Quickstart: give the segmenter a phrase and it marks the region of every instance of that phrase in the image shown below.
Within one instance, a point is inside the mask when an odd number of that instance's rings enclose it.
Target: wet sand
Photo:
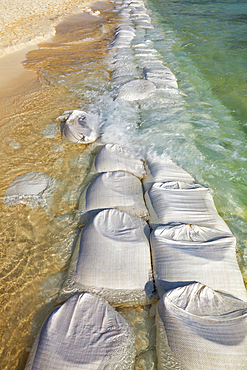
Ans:
[[[105,11],[101,18],[78,14],[65,18],[61,29],[58,25],[56,38],[47,41],[34,50],[25,49],[0,58],[1,71],[5,71],[1,85],[0,132],[1,138],[0,155],[2,159],[2,174],[0,182],[0,267],[0,363],[3,370],[23,370],[33,339],[46,315],[56,304],[56,296],[67,267],[76,230],[72,216],[77,204],[78,186],[83,180],[88,166],[87,157],[83,152],[85,146],[67,144],[62,141],[58,123],[58,129],[54,137],[47,139],[42,132],[49,123],[56,123],[56,119],[63,111],[83,107],[83,99],[68,88],[53,84],[42,75],[41,70],[47,72],[50,77],[60,75],[62,67],[65,73],[72,67],[81,69],[77,61],[80,56],[86,76],[93,69],[101,82],[110,78],[101,72],[108,68],[104,58],[107,54],[107,44],[116,26],[110,12]],[[24,204],[8,207],[3,202],[3,197],[8,186],[17,176],[30,171],[42,171],[57,179],[59,183],[51,208],[49,216],[41,206],[33,209]],[[93,9],[110,8],[109,2],[92,5]],[[81,84],[81,75],[74,83]],[[23,68],[22,63],[26,57],[25,65],[28,70]],[[18,149],[11,144],[18,141]],[[66,43],[66,53],[62,53],[64,45]],[[103,24],[106,33],[102,32]],[[74,43],[70,42],[74,36]],[[87,39],[84,43],[82,37]]]

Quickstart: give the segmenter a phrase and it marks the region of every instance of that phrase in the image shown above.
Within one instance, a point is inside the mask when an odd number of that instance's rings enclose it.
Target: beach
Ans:
[[[90,4],[86,2],[33,2],[30,10],[30,2],[19,2],[5,3],[7,7],[6,12],[0,12],[6,25],[1,29],[4,34],[3,42],[8,45],[2,47],[3,52],[0,60],[1,79],[0,83],[1,141],[1,157],[4,158],[0,188],[1,192],[1,249],[0,253],[1,265],[1,310],[0,329],[1,333],[0,360],[2,369],[23,369],[35,334],[54,303],[51,303],[61,286],[64,270],[68,262],[75,234],[75,226],[71,216],[66,216],[75,206],[78,192],[77,187],[85,175],[88,164],[87,157],[83,155],[84,146],[72,146],[63,142],[55,119],[66,110],[80,108],[83,104],[83,99],[72,92],[65,86],[57,87],[52,84],[39,73],[50,66],[55,76],[61,74],[60,68],[69,69],[74,59],[81,58],[85,61],[84,76],[88,73],[86,68],[98,70],[99,79],[108,80],[107,75],[101,76],[102,60],[106,51],[106,46],[116,24],[111,19],[109,3],[101,2],[84,12],[80,10]],[[55,197],[54,207],[49,215],[42,207],[32,209],[24,204],[10,207],[3,204],[4,194],[10,183],[18,176],[29,171],[44,172],[58,179],[59,183]],[[59,55],[60,43],[67,44],[67,55]],[[54,38],[59,21],[62,27]],[[104,21],[105,34],[101,32]],[[63,220],[54,221],[62,215]],[[49,278],[52,283],[44,282]],[[78,84],[82,76],[77,77]],[[88,66],[88,59],[92,64]]]
[[[184,36],[187,29],[193,22],[185,20],[192,15],[185,8],[184,29],[182,20],[176,15],[184,5],[174,1],[148,1],[146,19],[152,19],[152,26],[146,28],[134,21],[135,13],[129,23],[135,28],[135,37],[129,49],[121,50],[113,56],[112,47],[115,33],[121,19],[119,12],[121,5],[112,2],[46,1],[33,1],[15,0],[0,5],[1,34],[0,55],[0,123],[2,170],[0,182],[0,229],[0,264],[2,268],[0,275],[0,330],[1,334],[0,361],[3,370],[23,370],[33,342],[45,318],[60,301],[58,297],[64,283],[79,232],[78,223],[80,213],[79,200],[96,153],[96,145],[72,144],[63,140],[61,133],[64,113],[79,109],[99,116],[102,142],[121,144],[150,160],[172,160],[190,175],[188,176],[197,183],[209,188],[219,213],[237,239],[236,255],[245,283],[247,278],[246,209],[246,151],[245,141],[246,121],[240,122],[235,119],[236,112],[224,105],[228,87],[226,82],[219,84],[219,89],[199,68],[204,65],[211,78],[211,62],[222,65],[221,52],[204,60],[200,48],[207,37],[203,34],[201,42],[194,42],[193,38],[199,39],[204,28],[196,25],[189,35]],[[126,306],[116,308],[135,328],[137,352],[134,370],[156,370],[155,327],[155,304],[143,306],[137,304],[130,309]],[[56,189],[46,203],[33,206],[26,202],[14,205],[4,202],[6,190],[17,177],[29,172],[42,172],[54,179]],[[144,72],[148,75],[146,64],[155,59],[157,63],[170,70],[177,88],[158,87],[148,99],[119,102],[116,92],[129,74],[131,79],[144,79]],[[204,26],[205,18],[199,1],[197,16]],[[175,367],[172,358],[167,370]],[[187,44],[186,36],[192,39]],[[212,30],[213,46],[215,34]]]

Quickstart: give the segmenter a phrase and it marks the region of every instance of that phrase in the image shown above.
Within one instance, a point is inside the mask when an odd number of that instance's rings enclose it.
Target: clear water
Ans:
[[[165,151],[182,164],[195,176],[198,181],[209,186],[214,190],[215,200],[219,212],[225,219],[238,240],[238,246],[241,251],[238,255],[242,270],[246,279],[247,257],[246,253],[247,189],[247,110],[246,78],[247,56],[247,45],[246,41],[247,27],[247,2],[238,0],[210,1],[163,1],[155,0],[148,3],[158,27],[165,40],[156,40],[155,45],[163,55],[164,59],[174,72],[179,82],[179,87],[184,94],[184,108],[181,116],[173,120],[181,122],[176,133],[183,134],[183,139],[178,136],[169,137]]]
[[[218,211],[228,224],[238,241],[237,257],[244,277],[247,280],[247,241],[246,237],[247,215],[247,164],[246,145],[247,115],[245,102],[247,81],[245,75],[247,60],[246,56],[247,6],[243,1],[178,1],[154,0],[146,4],[152,16],[153,30],[138,30],[133,47],[144,41],[158,51],[163,61],[174,73],[178,79],[180,94],[156,92],[154,99],[136,103],[122,103],[114,100],[114,88],[118,86],[111,84],[111,57],[108,48],[116,26],[119,22],[117,12],[102,11],[103,18],[87,27],[78,14],[57,27],[57,34],[53,42],[43,43],[40,49],[29,53],[25,65],[39,74],[41,88],[17,99],[1,130],[2,143],[0,153],[4,161],[2,165],[1,200],[8,186],[18,175],[30,171],[43,171],[60,182],[48,215],[42,207],[31,209],[25,205],[1,207],[1,230],[2,246],[0,257],[3,268],[0,276],[1,302],[0,330],[2,334],[0,348],[0,361],[3,369],[23,369],[30,348],[30,341],[53,305],[57,303],[57,298],[77,235],[76,214],[81,185],[91,163],[93,146],[88,148],[64,143],[61,138],[57,117],[65,111],[79,108],[99,114],[102,125],[102,141],[124,143],[147,155],[159,155],[168,156],[192,174],[198,182],[212,188]],[[154,308],[118,309],[134,326],[138,335],[138,355],[135,369],[155,369]],[[141,67],[141,59],[136,58],[130,53],[129,62]]]

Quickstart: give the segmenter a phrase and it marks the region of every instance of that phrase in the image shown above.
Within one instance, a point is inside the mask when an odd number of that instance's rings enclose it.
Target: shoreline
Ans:
[[[76,16],[84,14],[93,15],[95,11],[105,8],[109,2],[104,0],[86,1],[80,5],[83,5],[82,9],[74,8],[74,12],[64,14],[59,16],[53,24],[52,26],[54,32],[48,31],[50,32],[26,42],[21,42],[11,46],[8,46],[2,54],[0,53],[0,117],[0,127],[3,127],[7,123],[6,120],[11,114],[13,104],[16,103],[16,99],[26,94],[30,94],[35,91],[41,90],[42,86],[39,80],[38,74],[33,70],[27,68],[24,63],[27,59],[27,54],[33,51],[39,50],[42,43],[46,43],[53,42],[56,35],[56,28],[63,24],[68,19],[72,22],[76,22]],[[85,25],[91,22],[90,18]]]

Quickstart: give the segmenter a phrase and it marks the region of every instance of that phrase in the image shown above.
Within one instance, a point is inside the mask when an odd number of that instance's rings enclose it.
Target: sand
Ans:
[[[89,7],[92,1],[68,0],[9,0],[0,2],[0,55],[12,52],[20,49],[28,45],[33,45],[37,44],[43,40],[49,38],[55,34],[55,26],[60,22],[62,17],[69,14],[76,13],[80,13],[83,11],[87,11],[86,7]]]
[[[76,72],[82,68],[76,63],[79,57],[83,65],[83,76],[87,76],[94,70],[94,77],[100,81],[108,81],[109,76],[103,72],[107,69],[107,63],[104,59],[108,52],[107,44],[116,27],[110,12],[101,16],[87,16],[88,12],[74,12],[71,18],[67,9],[63,14],[62,31],[67,33],[58,32],[53,41],[47,40],[44,48],[36,43],[23,43],[22,33],[18,34],[12,48],[7,48],[4,56],[0,57],[0,88],[1,92],[0,107],[0,134],[1,138],[0,153],[2,160],[0,187],[0,199],[2,199],[8,186],[18,176],[29,171],[44,172],[59,180],[60,184],[54,197],[54,206],[51,211],[52,220],[41,207],[32,209],[23,205],[10,207],[1,202],[0,209],[0,264],[1,268],[0,281],[0,361],[2,370],[23,370],[35,332],[40,326],[51,307],[49,302],[54,298],[59,287],[67,261],[74,236],[74,226],[69,216],[63,222],[56,218],[71,213],[75,208],[76,199],[73,195],[82,179],[88,164],[83,155],[84,146],[75,146],[64,143],[58,130],[54,137],[48,139],[42,134],[47,125],[56,123],[56,119],[64,110],[79,109],[84,103],[81,96],[75,94],[65,87],[50,83],[39,76],[39,70],[43,68],[50,73],[50,77],[59,76],[62,68],[66,75],[72,64],[75,73],[73,77],[78,87],[82,76]],[[44,8],[40,18],[40,24],[44,23],[44,30],[49,22],[49,17]],[[109,2],[102,2],[91,7],[96,11],[104,7],[109,10]],[[65,41],[67,53],[63,53],[59,43],[61,38]],[[80,19],[80,29],[76,33],[74,28]],[[26,66],[35,72],[23,68],[22,63],[26,59]],[[78,38],[74,44],[70,45],[72,36]],[[55,7],[50,13],[55,17]],[[51,22],[53,28],[56,24],[57,20]],[[26,16],[27,25],[31,18]],[[18,49],[21,44],[26,48]],[[56,2],[62,9],[61,2]],[[69,4],[64,2],[63,8]],[[9,37],[10,32],[3,37]],[[58,29],[62,27],[60,22]]]
[[[88,0],[84,1],[53,0],[43,1],[35,0],[31,1],[23,0],[10,0],[5,2],[0,2],[0,104],[0,127],[5,123],[14,104],[20,97],[38,90],[41,88],[37,74],[33,71],[26,69],[23,64],[26,58],[27,53],[32,50],[39,49],[39,42],[48,42],[52,40],[56,33],[56,26],[65,20],[67,15],[71,18],[71,14],[80,15],[85,14],[85,23],[92,22],[92,19],[87,20],[86,16],[93,14],[96,20],[100,15],[98,10],[107,3],[103,0],[96,3]],[[93,3],[94,5],[95,12],[91,7]]]

